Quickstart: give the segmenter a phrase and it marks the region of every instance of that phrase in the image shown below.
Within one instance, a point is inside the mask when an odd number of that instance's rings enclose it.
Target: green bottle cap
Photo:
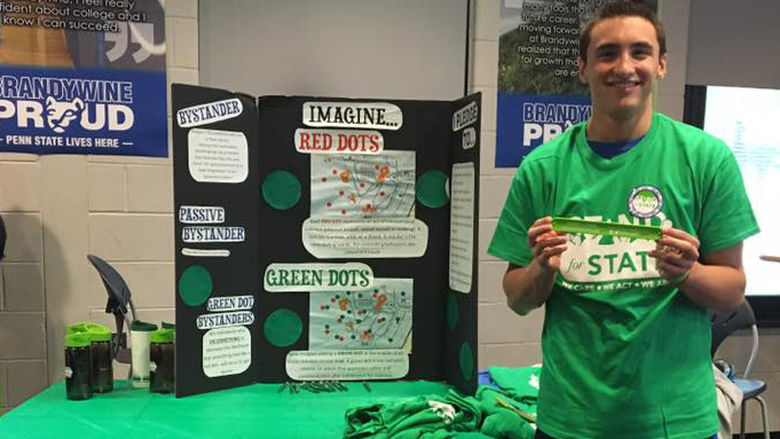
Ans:
[[[86,325],[90,322],[82,322],[78,323],[72,324],[66,327],[66,336],[70,334],[83,333],[87,332],[87,328]]]
[[[91,332],[109,332],[109,329],[105,326],[97,323],[91,322],[83,322],[82,325],[84,325],[87,330]]]
[[[74,333],[66,335],[66,347],[87,347],[91,344],[91,340],[88,334],[78,333]]]
[[[89,337],[94,341],[111,341],[111,330],[102,325],[98,325],[96,322],[92,324],[87,326]]]
[[[163,328],[164,329],[159,329],[153,332],[151,336],[150,343],[171,343],[174,341],[175,331],[171,329]]]
[[[79,334],[88,335],[92,341],[111,341],[111,331],[105,326],[92,322],[79,322],[79,323],[68,325],[66,328],[66,335]]]
[[[135,331],[150,332],[157,330],[157,326],[155,324],[141,321],[137,320],[133,320],[130,327],[131,331]]]

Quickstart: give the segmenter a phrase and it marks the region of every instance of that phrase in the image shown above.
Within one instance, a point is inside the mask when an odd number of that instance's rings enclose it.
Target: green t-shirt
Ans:
[[[547,303],[542,339],[543,365],[540,381],[538,427],[555,438],[704,438],[718,431],[715,390],[710,363],[710,327],[706,310],[694,304],[661,277],[655,267],[655,260],[646,254],[656,246],[652,241],[585,235],[569,234],[568,250],[563,254],[561,268]],[[698,237],[701,255],[727,249],[759,231],[734,157],[725,143],[695,128],[674,121],[662,115],[654,114],[650,129],[641,142],[627,152],[607,160],[599,156],[587,145],[585,122],[577,125],[528,154],[515,175],[488,252],[492,255],[524,267],[533,259],[526,237],[528,228],[535,220],[548,215],[657,226],[668,225]]]
[[[478,400],[469,396],[462,396],[451,389],[446,395],[431,395],[388,401],[364,406],[350,407],[345,414],[346,429],[343,438],[348,439],[370,438],[381,439],[441,439],[455,437],[457,432],[476,431],[482,416]]]

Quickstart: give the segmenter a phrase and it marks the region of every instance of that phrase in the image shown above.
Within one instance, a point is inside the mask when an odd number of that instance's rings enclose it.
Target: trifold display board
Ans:
[[[176,270],[176,396],[183,396],[254,383],[319,380],[445,380],[463,392],[473,393],[477,384],[477,281],[480,94],[453,101],[428,101],[307,97],[253,97],[214,88],[176,85],[172,86]]]

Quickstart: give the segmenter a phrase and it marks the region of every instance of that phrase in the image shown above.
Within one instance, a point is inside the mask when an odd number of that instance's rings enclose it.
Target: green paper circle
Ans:
[[[200,265],[193,265],[184,270],[179,279],[178,290],[179,295],[184,303],[190,306],[198,306],[204,303],[212,293],[213,285],[210,273],[206,268]]]
[[[464,342],[461,347],[460,352],[460,361],[459,361],[461,372],[464,378],[467,382],[471,381],[473,372],[474,364],[474,360],[471,347],[468,342]]]
[[[450,330],[454,330],[456,326],[458,321],[458,317],[459,313],[457,300],[456,293],[450,292],[447,299],[446,308],[446,313],[447,323]]]
[[[265,179],[262,185],[262,194],[265,201],[272,207],[279,210],[286,210],[296,205],[299,201],[301,197],[301,185],[298,179],[291,172],[283,170],[278,170],[269,174]]]
[[[267,341],[274,346],[279,347],[287,347],[298,341],[302,333],[303,325],[301,320],[298,314],[288,309],[280,309],[271,313],[266,319],[263,326],[264,335]]]
[[[447,192],[447,183],[448,177],[446,173],[438,170],[431,170],[423,173],[416,181],[416,196],[418,201],[425,206],[431,208],[438,208],[442,207],[448,203],[449,199]]]

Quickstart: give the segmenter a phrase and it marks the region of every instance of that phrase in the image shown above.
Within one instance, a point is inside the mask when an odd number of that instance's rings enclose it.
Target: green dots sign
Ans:
[[[463,378],[467,381],[471,381],[474,368],[474,359],[472,350],[468,342],[465,342],[461,345],[459,362],[461,371]]]
[[[437,170],[425,171],[417,180],[416,185],[416,196],[418,201],[425,206],[429,208],[440,208],[447,204],[449,197],[447,191],[447,184],[448,176],[444,172]]]
[[[266,202],[272,207],[279,210],[286,210],[295,206],[301,198],[301,185],[297,177],[288,171],[282,170],[278,170],[269,174],[265,179],[262,185],[262,195]]]
[[[263,332],[266,339],[271,345],[278,347],[286,347],[291,345],[298,341],[303,331],[303,324],[298,314],[288,309],[280,309],[271,313],[266,319],[263,326]]]
[[[204,267],[200,265],[193,265],[184,270],[179,279],[178,288],[179,295],[184,303],[192,307],[202,305],[211,295],[213,288],[212,278],[208,270]]]
[[[456,326],[458,321],[459,311],[456,293],[450,292],[447,298],[446,309],[446,317],[448,326],[450,330],[454,330]]]

